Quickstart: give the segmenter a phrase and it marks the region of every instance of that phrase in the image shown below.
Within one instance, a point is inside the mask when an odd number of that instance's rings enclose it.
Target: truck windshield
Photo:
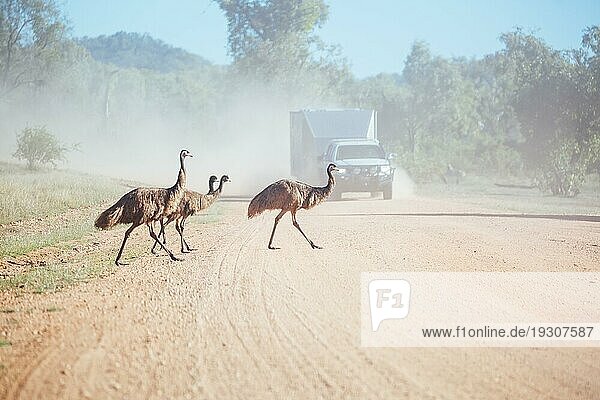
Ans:
[[[345,146],[339,146],[337,152],[336,160],[355,159],[376,158],[380,159],[385,157],[383,150],[379,146],[375,145],[347,145]]]

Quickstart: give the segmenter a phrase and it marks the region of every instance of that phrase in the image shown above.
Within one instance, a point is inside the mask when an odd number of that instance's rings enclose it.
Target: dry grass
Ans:
[[[42,218],[59,214],[72,209],[94,206],[117,198],[126,191],[122,183],[114,179],[69,171],[56,170],[30,171],[20,166],[6,163],[0,163],[0,225],[36,218]]]
[[[92,279],[108,275],[114,272],[114,267],[98,260],[91,260],[87,262],[77,265],[52,264],[41,267],[36,267],[24,273],[15,276],[0,280],[0,291],[19,289],[21,291],[35,293],[55,292],[74,284],[91,280]],[[56,310],[46,310],[49,311],[58,311]]]
[[[88,236],[94,231],[93,221],[102,205],[115,200],[129,189],[119,180],[68,171],[53,170],[49,171],[31,171],[14,164],[0,163],[0,257],[17,256],[27,254],[35,250],[53,246],[59,249],[64,245]],[[26,269],[13,275],[9,274],[0,279],[0,291],[11,290],[39,293],[59,290],[67,286],[111,273],[112,265],[107,254],[86,254],[85,256],[67,263],[51,258],[37,266]]]
[[[579,195],[573,198],[554,196],[541,192],[537,189],[520,189],[494,186],[494,182],[506,183],[507,179],[500,178],[496,179],[485,177],[468,176],[461,184],[450,184],[434,183],[418,185],[415,194],[426,197],[450,199],[465,204],[471,204],[478,207],[483,207],[499,211],[538,214],[559,214],[563,215],[576,214],[596,215],[600,214],[600,184],[598,175],[592,174],[588,178]]]
[[[79,238],[94,231],[93,222],[94,213],[87,219],[79,219],[71,220],[66,226],[55,226],[49,227],[45,232],[20,232],[13,235],[0,233],[0,257],[22,255],[38,249]]]
[[[34,250],[79,238],[94,231],[93,222],[101,205],[105,205],[116,200],[129,189],[124,182],[106,177],[61,170],[51,170],[31,171],[17,164],[0,163],[0,257],[24,255]]]

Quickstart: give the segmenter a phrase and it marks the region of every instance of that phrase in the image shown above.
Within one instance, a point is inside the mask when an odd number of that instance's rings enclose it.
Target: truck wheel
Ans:
[[[392,186],[391,184],[387,186],[386,186],[383,191],[383,198],[386,200],[392,199],[393,189],[392,191]]]

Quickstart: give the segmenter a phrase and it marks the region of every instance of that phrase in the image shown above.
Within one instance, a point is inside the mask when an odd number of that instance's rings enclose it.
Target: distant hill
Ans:
[[[94,59],[104,63],[110,63],[122,67],[143,68],[163,72],[168,72],[210,65],[210,62],[202,57],[172,46],[147,34],[118,32],[109,36],[102,35],[94,38],[86,37],[81,38],[76,41],[88,50]]]

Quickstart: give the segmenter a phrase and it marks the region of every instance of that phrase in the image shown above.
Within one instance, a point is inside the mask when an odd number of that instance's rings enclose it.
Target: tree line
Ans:
[[[56,92],[62,95],[60,107],[86,121],[86,136],[115,138],[143,125],[148,115],[159,113],[168,115],[164,128],[175,128],[179,135],[206,134],[219,129],[218,111],[238,97],[251,92],[278,98],[291,108],[335,107],[370,108],[379,110],[379,136],[386,149],[399,154],[397,161],[417,181],[433,180],[447,164],[475,174],[528,176],[540,189],[562,196],[576,196],[588,174],[600,172],[600,27],[583,27],[581,47],[569,50],[556,50],[532,33],[519,29],[501,35],[502,49],[480,59],[448,58],[433,54],[425,42],[414,43],[401,72],[358,79],[352,75],[341,48],[325,43],[316,33],[327,21],[329,11],[325,0],[216,0],[226,19],[229,33],[227,47],[234,62],[222,67],[144,35],[119,33],[109,37],[75,39],[70,36],[67,22],[55,0],[0,0],[0,100],[6,116],[11,107],[29,107],[39,120],[56,112],[49,103]],[[15,135],[1,124],[2,135]]]

